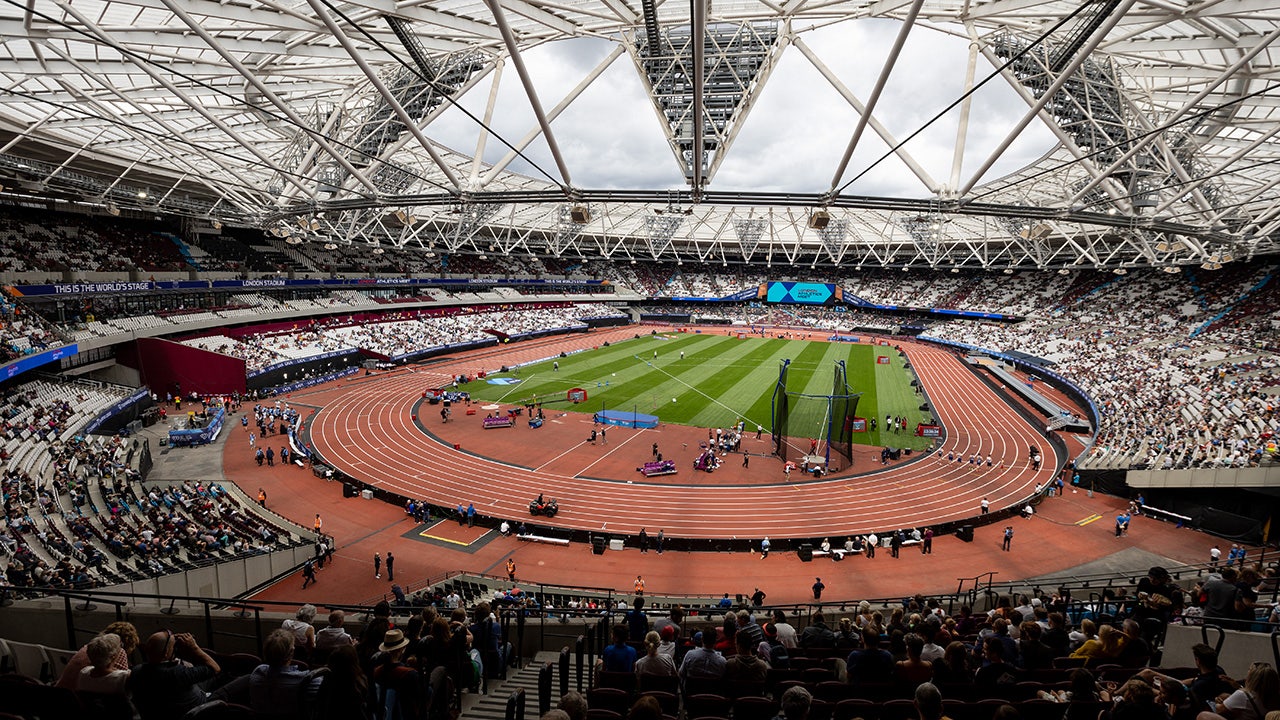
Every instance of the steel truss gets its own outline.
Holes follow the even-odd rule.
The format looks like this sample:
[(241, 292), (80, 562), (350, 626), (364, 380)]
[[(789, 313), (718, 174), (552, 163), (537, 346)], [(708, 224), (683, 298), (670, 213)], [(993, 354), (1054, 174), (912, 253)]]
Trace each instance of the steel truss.
[[(991, 268), (1214, 265), (1280, 251), (1280, 116), (1274, 3), (1253, 0), (1192, 4), (1140, 0), (1058, 1), (782, 3), (760, 0), (679, 3), (500, 0), (472, 3), (301, 0), (291, 3), (226, 3), (202, 0), (34, 0), (1, 13), (0, 202), (70, 201), (112, 212), (172, 213), (208, 223), (254, 225), (301, 242), (449, 252), (851, 266)], [(713, 182), (784, 53), (795, 50), (859, 117), (830, 193), (723, 192)], [(574, 184), (552, 126), (624, 53), (630, 56), (688, 190), (592, 189)], [(910, 141), (916, 130), (887, 122), (882, 91), (902, 81), (899, 52), (926, 32), (940, 32), (970, 43), (962, 91), (976, 91), (989, 73), (1026, 104), (1026, 115), (985, 159), (972, 157), (975, 106), (967, 96), (958, 105), (951, 167), (931, 166)], [(863, 98), (805, 39), (809, 32), (850, 19), (899, 22), (898, 40), (883, 60), (873, 89)], [(518, 82), (537, 122), (523, 136), (507, 140), (485, 127), (473, 152), (452, 151), (433, 139), (433, 122), (467, 99), (479, 123), (493, 120), (502, 81)], [(546, 111), (523, 57), (530, 49), (572, 37), (613, 43), (610, 51)], [(858, 196), (840, 186), (848, 160), (853, 182), (868, 170), (853, 153), (865, 128), (920, 186), (897, 197)], [(993, 180), (986, 173), (1032, 121), (1042, 122), (1060, 144), (1026, 168)], [(524, 154), (533, 142), (546, 143), (556, 167), (541, 168)], [(501, 161), (484, 163), (486, 141), (508, 145)], [(522, 156), (542, 177), (513, 173), (508, 166)], [(831, 215), (825, 227), (809, 227), (819, 209)]]

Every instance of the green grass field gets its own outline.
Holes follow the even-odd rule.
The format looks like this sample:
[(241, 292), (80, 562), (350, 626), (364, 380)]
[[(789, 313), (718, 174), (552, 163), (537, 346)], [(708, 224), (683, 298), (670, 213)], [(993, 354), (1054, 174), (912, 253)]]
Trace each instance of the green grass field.
[[(670, 334), (642, 337), (558, 359), (559, 371), (553, 370), (553, 360), (525, 366), (516, 373), (496, 374), (463, 386), (476, 399), (522, 405), (535, 397), (545, 405), (592, 413), (604, 409), (657, 415), (662, 422), (702, 427), (728, 427), (743, 418), (751, 430), (757, 423), (769, 432), (771, 403), (782, 359), (791, 359), (788, 390), (815, 395), (830, 395), (834, 361), (845, 360), (849, 387), (861, 394), (856, 415), (867, 418), (877, 417), (881, 426), (885, 415), (906, 416), (910, 431), (926, 415), (917, 409), (923, 400), (909, 384), (913, 377), (903, 366), (903, 360), (889, 347), (751, 337), (744, 339), (718, 334)], [(930, 440), (907, 434), (883, 434), (879, 426), (876, 432), (854, 433), (855, 443), (927, 449)], [(587, 391), (589, 399), (576, 407), (565, 401), (566, 391), (577, 386)], [(798, 426), (795, 412), (789, 434), (795, 437), (811, 437), (819, 431)], [(520, 378), (517, 384), (490, 384), (490, 378)], [(876, 354), (890, 356), (891, 364), (875, 364)]]

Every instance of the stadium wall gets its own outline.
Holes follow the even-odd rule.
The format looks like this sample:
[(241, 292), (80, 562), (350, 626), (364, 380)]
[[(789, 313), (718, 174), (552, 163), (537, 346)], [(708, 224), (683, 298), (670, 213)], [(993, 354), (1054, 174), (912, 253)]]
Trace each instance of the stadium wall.
[(122, 345), (117, 351), (117, 361), (138, 370), (141, 381), (161, 397), (180, 388), (183, 395), (191, 393), (226, 393), (246, 391), (246, 362), (241, 359), (157, 338), (139, 338), (133, 342)]

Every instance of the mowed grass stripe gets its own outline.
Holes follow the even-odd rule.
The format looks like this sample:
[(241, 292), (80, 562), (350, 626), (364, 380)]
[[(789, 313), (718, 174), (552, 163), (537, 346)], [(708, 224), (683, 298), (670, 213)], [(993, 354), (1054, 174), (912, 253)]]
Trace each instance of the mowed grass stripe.
[[(465, 386), (477, 399), (510, 403), (524, 402), (533, 397), (564, 408), (565, 391), (575, 386), (588, 389), (589, 402), (574, 408), (586, 413), (604, 409), (655, 414), (664, 422), (704, 427), (727, 427), (741, 418), (769, 429), (772, 398), (781, 359), (792, 358), (788, 383), (792, 391), (821, 396), (830, 394), (834, 361), (845, 359), (850, 388), (863, 394), (858, 406), (858, 416), (883, 418), (884, 413), (906, 415), (912, 426), (923, 414), (900, 358), (889, 348), (783, 339), (692, 333), (642, 337), (523, 367), (519, 386), (491, 385), (482, 380)], [(886, 433), (884, 441), (897, 447), (917, 447), (909, 436)], [(880, 432), (855, 436), (855, 441), (880, 443)], [(889, 354), (894, 364), (883, 367), (875, 364), (876, 354)], [(561, 366), (558, 372), (552, 370), (555, 361)]]
[[(905, 367), (906, 361), (893, 348), (881, 347), (876, 349), (891, 359), (888, 365), (875, 364), (875, 376), (880, 402), (878, 429), (873, 435), (877, 443), (897, 447), (907, 447), (918, 450), (930, 447), (932, 440), (914, 436), (916, 424), (925, 418), (925, 414), (918, 408), (924, 397), (917, 394), (910, 383), (913, 376)], [(907, 421), (907, 432), (901, 433), (887, 432), (884, 423), (885, 414), (905, 417)]]
[[(724, 336), (711, 336), (704, 340), (698, 354), (699, 361), (688, 359), (664, 365), (660, 357), (655, 368), (659, 382), (649, 393), (650, 412), (658, 415), (665, 421), (691, 425), (722, 426), (735, 422), (744, 405), (735, 403), (738, 399), (724, 394), (725, 385), (720, 384), (725, 379), (731, 380), (745, 372), (750, 374), (753, 364), (749, 357), (754, 348), (752, 344)], [(677, 398), (677, 403), (669, 403), (670, 398)], [(711, 348), (719, 353), (712, 357)], [(667, 377), (668, 371), (677, 377)]]
[(715, 412), (718, 408), (709, 406), (693, 418), (694, 424), (707, 427), (731, 424), (742, 418), (750, 424), (769, 425), (769, 403), (776, 380), (778, 363), (789, 351), (790, 342), (783, 340), (744, 339), (735, 341), (750, 351), (739, 359), (738, 364), (750, 366), (745, 373), (719, 372), (708, 381), (708, 392), (718, 392), (724, 404), (736, 409), (736, 416), (725, 420)]

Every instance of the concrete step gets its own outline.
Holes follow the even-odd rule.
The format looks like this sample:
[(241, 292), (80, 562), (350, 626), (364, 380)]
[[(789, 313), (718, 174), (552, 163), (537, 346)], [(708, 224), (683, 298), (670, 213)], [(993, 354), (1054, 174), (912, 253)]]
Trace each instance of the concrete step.
[[(511, 693), (519, 689), (525, 690), (525, 708), (524, 713), (527, 720), (536, 720), (538, 716), (538, 675), (542, 667), (548, 662), (558, 662), (558, 653), (551, 651), (542, 651), (537, 654), (534, 659), (518, 670), (509, 668), (506, 680), (489, 680), (488, 693), (483, 695), (463, 693), (460, 720), (501, 720), (505, 718), (507, 700)], [(558, 689), (553, 681), (553, 695), (558, 701)]]

